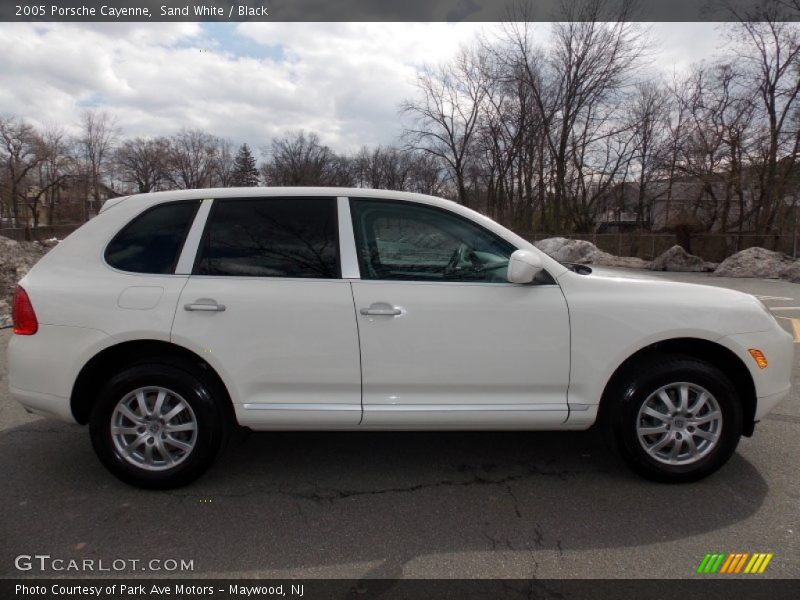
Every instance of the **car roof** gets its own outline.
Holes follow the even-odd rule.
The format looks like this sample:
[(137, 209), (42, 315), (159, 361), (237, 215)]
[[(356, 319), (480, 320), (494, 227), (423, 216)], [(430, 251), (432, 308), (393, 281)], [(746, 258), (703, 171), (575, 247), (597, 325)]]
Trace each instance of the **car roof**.
[(320, 198), (345, 197), (379, 198), (411, 201), (450, 208), (459, 205), (453, 201), (418, 193), (362, 188), (324, 187), (230, 187), (226, 188), (210, 188), (167, 191), (138, 194), (111, 199), (104, 204), (101, 211), (128, 200), (146, 201), (149, 206), (170, 201), (212, 198), (216, 199), (233, 198), (287, 196)]

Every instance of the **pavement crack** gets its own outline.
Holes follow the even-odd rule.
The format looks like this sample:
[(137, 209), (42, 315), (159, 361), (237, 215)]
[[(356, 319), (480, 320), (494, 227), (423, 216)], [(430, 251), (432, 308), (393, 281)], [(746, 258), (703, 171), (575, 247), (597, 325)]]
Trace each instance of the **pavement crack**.
[(298, 512), (298, 513), (306, 526), (309, 526), (309, 521), (304, 511), (300, 502), (296, 501), (294, 502), (295, 506)]
[(490, 479), (476, 475), (470, 480), (459, 481), (447, 479), (429, 483), (424, 483), (402, 487), (391, 487), (372, 490), (363, 490), (331, 489), (310, 493), (291, 493), (292, 497), (320, 502), (327, 502), (332, 503), (339, 500), (365, 496), (376, 496), (390, 494), (402, 494), (413, 493), (424, 490), (446, 487), (466, 487), (476, 485), (492, 485), (503, 486), (510, 482), (517, 481), (526, 475), (512, 475), (499, 479)]
[(522, 515), (519, 506), (519, 502), (510, 485), (505, 485), (506, 489), (508, 493), (511, 497), (513, 501), (513, 506), (516, 516), (521, 519)]
[(513, 544), (511, 542), (508, 538), (499, 539), (483, 531), (482, 534), (492, 545), (492, 551), (497, 551), (499, 546), (503, 546), (509, 550), (514, 550)]
[(534, 544), (537, 548), (543, 548), (543, 534), (538, 524), (534, 526), (533, 532), (533, 536), (532, 540)]
[[(539, 564), (535, 557), (536, 557), (536, 552), (527, 541), (525, 547), (528, 552), (531, 563), (531, 571), (529, 577), (529, 579), (533, 580), (538, 579)], [(537, 546), (541, 546), (541, 533), (538, 529), (534, 529), (539, 539), (537, 545)]]
[[(489, 478), (476, 474), (471, 479), (461, 480), (444, 479), (437, 481), (406, 486), (381, 488), (369, 490), (341, 489), (331, 489), (317, 488), (313, 492), (285, 491), (262, 488), (251, 489), (240, 493), (191, 493), (176, 491), (167, 491), (166, 493), (182, 500), (197, 498), (207, 498), (211, 496), (222, 498), (240, 498), (259, 494), (287, 496), (296, 500), (303, 500), (331, 504), (335, 502), (354, 498), (395, 494), (407, 494), (437, 488), (458, 488), (474, 486), (503, 486), (510, 492), (509, 484), (534, 476), (551, 476), (563, 479), (570, 473), (563, 471), (542, 471), (535, 467), (530, 467), (527, 473), (520, 473), (498, 478)], [(523, 518), (516, 498), (512, 492), (515, 503), (515, 510), (518, 517)]]

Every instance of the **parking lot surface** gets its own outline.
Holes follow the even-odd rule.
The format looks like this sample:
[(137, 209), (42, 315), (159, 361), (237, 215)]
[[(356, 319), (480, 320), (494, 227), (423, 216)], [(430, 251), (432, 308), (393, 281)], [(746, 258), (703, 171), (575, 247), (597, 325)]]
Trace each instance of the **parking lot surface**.
[[(38, 575), (15, 570), (14, 557), (23, 554), (46, 554), (63, 559), (192, 560), (193, 570), (180, 576), (228, 577), (457, 578), (465, 577), (612, 578), (617, 577), (690, 578), (707, 552), (770, 552), (775, 554), (763, 577), (800, 577), (800, 402), (795, 363), (795, 387), (791, 396), (758, 426), (754, 438), (743, 438), (736, 455), (720, 472), (702, 482), (676, 486), (653, 484), (630, 473), (607, 448), (598, 432), (556, 433), (259, 433), (237, 432), (210, 472), (190, 487), (167, 492), (140, 491), (116, 481), (95, 459), (86, 429), (32, 416), (8, 399), (4, 351), (11, 332), (2, 330), (0, 342), (0, 577)], [(758, 295), (800, 341), (800, 285), (770, 280), (714, 278), (704, 274), (645, 274), (732, 288)], [(176, 573), (126, 570), (122, 573), (154, 577)], [(46, 571), (45, 575), (93, 576), (99, 573)]]

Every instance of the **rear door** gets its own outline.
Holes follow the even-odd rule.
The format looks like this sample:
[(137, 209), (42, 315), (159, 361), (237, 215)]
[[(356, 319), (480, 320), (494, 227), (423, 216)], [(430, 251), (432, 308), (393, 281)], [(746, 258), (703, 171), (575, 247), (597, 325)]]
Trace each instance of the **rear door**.
[(214, 199), (189, 278), (180, 298), (172, 332), (173, 341), (196, 351), (218, 370), (230, 390), (240, 424), (260, 429), (301, 427), (318, 428), (358, 425), (361, 418), (359, 346), (350, 283), (341, 278), (338, 238), (337, 198), (333, 197), (262, 197)]

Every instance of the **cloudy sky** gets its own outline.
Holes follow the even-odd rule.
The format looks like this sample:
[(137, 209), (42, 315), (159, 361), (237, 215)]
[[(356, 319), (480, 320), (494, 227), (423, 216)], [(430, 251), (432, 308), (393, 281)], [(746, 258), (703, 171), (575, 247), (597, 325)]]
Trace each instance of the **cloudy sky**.
[[(342, 152), (364, 145), (393, 143), (403, 127), (398, 114), (398, 103), (414, 95), (414, 81), (419, 66), (445, 61), (480, 33), (492, 37), (498, 27), (493, 24), (459, 23), (250, 23), (64, 24), (0, 23), (0, 113), (17, 115), (38, 125), (59, 124), (74, 129), (84, 108), (103, 108), (114, 115), (124, 136), (171, 134), (181, 128), (201, 128), (220, 136), (259, 147), (277, 135), (300, 129), (318, 132), (324, 142)], [(670, 74), (699, 60), (715, 58), (722, 40), (722, 32), (713, 23), (658, 23), (648, 25), (652, 42), (651, 69)], [(546, 40), (550, 24), (537, 24), (542, 40)]]

